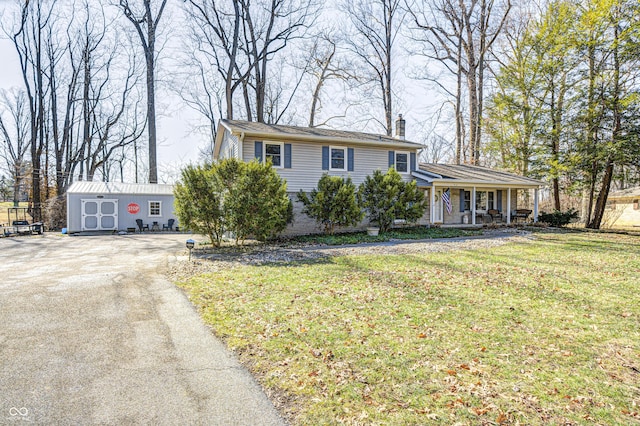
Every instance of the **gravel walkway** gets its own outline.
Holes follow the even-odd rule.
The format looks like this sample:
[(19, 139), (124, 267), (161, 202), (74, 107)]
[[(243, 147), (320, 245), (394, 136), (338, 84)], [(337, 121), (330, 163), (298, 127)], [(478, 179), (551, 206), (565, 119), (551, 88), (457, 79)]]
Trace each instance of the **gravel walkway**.
[(444, 252), (460, 250), (474, 250), (500, 246), (510, 242), (525, 241), (531, 238), (530, 232), (515, 228), (487, 230), (481, 236), (422, 240), (394, 240), (386, 242), (339, 246), (312, 245), (285, 247), (261, 246), (257, 248), (247, 248), (240, 253), (209, 253), (194, 251), (192, 261), (175, 262), (170, 265), (168, 273), (172, 279), (178, 280), (185, 279), (195, 274), (220, 271), (245, 265), (256, 265), (311, 260), (334, 256), (375, 255), (392, 254), (390, 255), (423, 253), (432, 252)]

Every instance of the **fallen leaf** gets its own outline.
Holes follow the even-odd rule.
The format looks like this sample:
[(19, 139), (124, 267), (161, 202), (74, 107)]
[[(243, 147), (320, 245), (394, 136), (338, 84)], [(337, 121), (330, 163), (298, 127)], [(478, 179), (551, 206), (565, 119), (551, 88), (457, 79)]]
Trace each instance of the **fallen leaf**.
[(454, 370), (449, 369), (448, 371), (447, 369), (447, 374), (451, 376), (456, 376), (457, 374), (458, 373)]
[(424, 333), (420, 333), (418, 336), (418, 338), (425, 338), (428, 336)]
[(504, 413), (500, 413), (496, 419), (496, 421), (498, 424), (502, 424), (507, 422), (507, 417)]

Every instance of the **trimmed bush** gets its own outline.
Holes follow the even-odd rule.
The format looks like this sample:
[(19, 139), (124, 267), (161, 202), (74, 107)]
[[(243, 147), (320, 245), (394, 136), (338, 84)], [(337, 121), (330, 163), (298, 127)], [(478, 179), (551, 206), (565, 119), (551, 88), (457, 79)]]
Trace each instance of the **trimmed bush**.
[(208, 236), (213, 245), (219, 246), (225, 231), (225, 227), (222, 200), (222, 187), (215, 175), (215, 171), (211, 165), (199, 166), (188, 165), (182, 172), (181, 180), (174, 188), (174, 200), (175, 210), (181, 227)]
[(356, 192), (356, 188), (349, 177), (345, 179), (339, 176), (330, 176), (327, 174), (323, 174), (319, 181), (316, 189), (312, 190), (309, 196), (301, 190), (297, 195), (297, 199), (304, 205), (303, 213), (316, 220), (317, 223), (322, 226), (324, 234), (334, 235), (336, 227), (355, 226), (362, 220), (364, 214), (357, 201)]
[(182, 226), (208, 236), (214, 246), (219, 246), (225, 233), (229, 232), (234, 235), (236, 244), (242, 244), (250, 235), (261, 241), (275, 236), (284, 230), (292, 218), (292, 204), (287, 194), (286, 184), (269, 163), (263, 165), (255, 160), (247, 164), (236, 159), (227, 159), (215, 164), (204, 166), (189, 166), (182, 171), (182, 181), (176, 185), (174, 192), (175, 198), (176, 213)]
[(538, 219), (541, 222), (547, 223), (551, 226), (556, 227), (561, 227), (565, 226), (578, 217), (578, 212), (572, 208), (564, 212), (556, 210), (550, 213), (541, 212)]
[(415, 181), (406, 183), (395, 169), (391, 168), (384, 174), (377, 169), (372, 176), (368, 176), (360, 186), (358, 192), (358, 197), (360, 204), (367, 213), (370, 223), (380, 227), (381, 233), (389, 230), (396, 219), (404, 220), (408, 223), (415, 223), (424, 213), (426, 207), (423, 193), (418, 189)]

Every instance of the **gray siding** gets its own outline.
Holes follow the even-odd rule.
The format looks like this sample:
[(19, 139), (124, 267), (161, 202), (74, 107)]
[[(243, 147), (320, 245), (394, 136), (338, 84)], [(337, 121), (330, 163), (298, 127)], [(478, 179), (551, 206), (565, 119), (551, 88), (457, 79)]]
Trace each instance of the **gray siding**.
[[(389, 148), (379, 147), (366, 147), (350, 145), (330, 145), (354, 149), (354, 172), (328, 171), (322, 169), (322, 146), (328, 146), (328, 144), (301, 142), (287, 142), (292, 144), (292, 167), (288, 169), (278, 168), (279, 173), (287, 182), (288, 191), (295, 192), (301, 190), (308, 192), (315, 188), (323, 173), (345, 177), (350, 176), (354, 184), (358, 185), (364, 181), (367, 175), (371, 175), (375, 170), (387, 171), (388, 167), (388, 156)], [(246, 139), (243, 144), (243, 161), (249, 162), (255, 158), (255, 140)], [(411, 174), (401, 174), (406, 182), (411, 181)]]
[[(158, 222), (161, 230), (163, 224), (167, 224), (169, 219), (175, 219), (174, 228), (178, 226), (177, 217), (174, 211), (174, 199), (173, 195), (136, 195), (105, 193), (100, 199), (96, 194), (71, 193), (67, 195), (67, 229), (69, 233), (82, 232), (82, 200), (101, 200), (118, 199), (118, 230), (125, 230), (128, 228), (137, 228), (136, 219), (142, 219), (144, 224), (149, 224), (151, 228), (153, 221)], [(161, 201), (161, 216), (149, 216), (149, 201)], [(128, 213), (127, 206), (131, 203), (137, 203), (140, 207), (139, 213), (135, 214)]]
[(228, 158), (239, 158), (239, 145), (238, 140), (236, 136), (231, 135), (229, 131), (225, 129), (219, 153), (219, 159), (222, 160)]

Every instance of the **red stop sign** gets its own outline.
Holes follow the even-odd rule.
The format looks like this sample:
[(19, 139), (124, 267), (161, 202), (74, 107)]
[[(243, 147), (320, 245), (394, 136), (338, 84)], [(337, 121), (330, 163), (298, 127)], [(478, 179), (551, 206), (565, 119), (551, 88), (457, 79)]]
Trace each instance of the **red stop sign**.
[(136, 214), (139, 213), (140, 209), (140, 206), (136, 203), (129, 203), (127, 207), (127, 209), (128, 213), (132, 214)]

